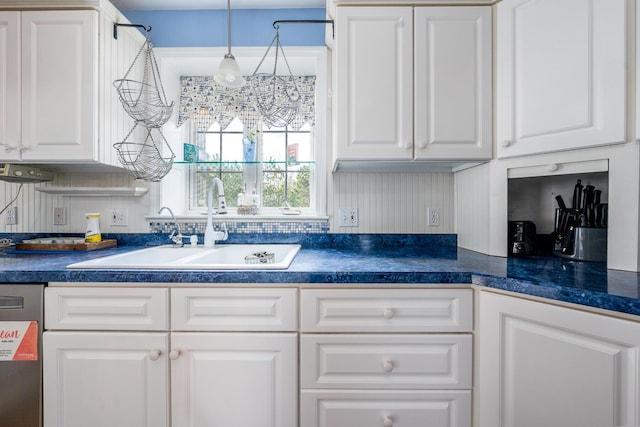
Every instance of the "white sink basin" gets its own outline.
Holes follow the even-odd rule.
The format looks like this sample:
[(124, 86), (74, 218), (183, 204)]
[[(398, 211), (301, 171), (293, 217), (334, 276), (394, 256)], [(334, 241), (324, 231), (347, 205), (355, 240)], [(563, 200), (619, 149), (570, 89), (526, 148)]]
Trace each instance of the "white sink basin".
[(299, 251), (301, 245), (287, 244), (239, 244), (237, 245), (219, 245), (213, 248), (195, 247), (186, 246), (181, 248), (170, 245), (160, 246), (104, 257), (68, 265), (67, 268), (78, 269), (154, 269), (177, 270), (246, 270), (287, 269)]

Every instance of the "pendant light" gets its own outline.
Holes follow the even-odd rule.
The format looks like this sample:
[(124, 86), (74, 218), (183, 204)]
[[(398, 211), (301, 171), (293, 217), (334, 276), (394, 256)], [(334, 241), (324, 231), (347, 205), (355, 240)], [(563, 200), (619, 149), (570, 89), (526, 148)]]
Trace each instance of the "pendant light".
[(227, 0), (227, 15), (228, 37), (228, 52), (224, 57), (220, 64), (218, 72), (214, 77), (214, 80), (219, 84), (227, 87), (238, 88), (244, 86), (246, 82), (245, 78), (241, 75), (240, 69), (234, 57), (231, 53), (231, 34), (230, 11), (230, 0)]

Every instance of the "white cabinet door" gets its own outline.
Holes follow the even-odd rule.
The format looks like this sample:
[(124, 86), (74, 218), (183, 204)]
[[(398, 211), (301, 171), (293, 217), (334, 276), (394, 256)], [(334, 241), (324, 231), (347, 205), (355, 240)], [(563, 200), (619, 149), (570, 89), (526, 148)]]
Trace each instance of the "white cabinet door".
[(98, 49), (98, 11), (36, 11), (22, 12), (22, 37), (21, 41), (22, 57), (22, 159), (26, 161), (77, 161), (96, 160), (97, 151)]
[(479, 427), (530, 427), (551, 426), (574, 427), (634, 426), (640, 424), (640, 323), (622, 320), (538, 302), (480, 291), (479, 310), (479, 361)]
[(497, 143), (498, 157), (518, 156), (624, 142), (626, 115), (625, 95), (626, 85), (625, 0), (504, 0), (497, 4)]
[(20, 17), (19, 12), (4, 12), (0, 13), (0, 160), (15, 160), (19, 158), (20, 128), (20, 88), (19, 84), (20, 60)]
[(257, 426), (264, 427), (297, 427), (297, 338), (295, 333), (198, 333), (172, 333), (171, 343), (172, 427), (203, 427), (214, 426), (237, 427)]
[(340, 160), (407, 160), (413, 158), (413, 12), (411, 7), (341, 7), (336, 9), (335, 69), (335, 119), (334, 156)]
[(168, 333), (76, 332), (45, 332), (43, 339), (44, 427), (104, 427), (125, 426), (148, 427), (168, 427), (168, 358), (166, 352), (168, 341)]
[(490, 7), (418, 7), (414, 9), (415, 45), (415, 159), (490, 159), (492, 155), (492, 54), (492, 20)]

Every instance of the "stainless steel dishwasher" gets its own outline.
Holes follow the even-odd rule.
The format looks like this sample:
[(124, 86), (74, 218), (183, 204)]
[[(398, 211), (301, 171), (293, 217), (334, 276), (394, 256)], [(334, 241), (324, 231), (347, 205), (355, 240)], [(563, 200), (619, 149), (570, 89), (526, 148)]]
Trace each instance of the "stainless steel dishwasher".
[(44, 284), (0, 284), (0, 426), (15, 427), (42, 427), (42, 341), (43, 319), (43, 302)]

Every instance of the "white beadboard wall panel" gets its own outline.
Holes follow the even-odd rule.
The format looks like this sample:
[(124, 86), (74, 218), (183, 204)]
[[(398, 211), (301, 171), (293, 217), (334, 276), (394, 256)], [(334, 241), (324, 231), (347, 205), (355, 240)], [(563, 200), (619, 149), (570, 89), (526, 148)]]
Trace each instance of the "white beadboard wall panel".
[[(327, 207), (332, 217), (330, 231), (334, 233), (455, 233), (454, 210), (454, 173), (339, 173), (331, 175)], [(145, 215), (155, 214), (155, 207), (160, 201), (160, 184), (139, 181), (124, 173), (59, 173), (51, 183), (25, 184), (16, 202), (19, 213), (18, 225), (5, 226), (5, 214), (0, 216), (0, 232), (23, 232), (84, 233), (86, 221), (84, 214), (88, 212), (99, 212), (101, 216), (101, 232), (106, 233), (149, 233), (149, 223), (144, 219)], [(90, 197), (53, 195), (35, 191), (36, 186), (134, 187), (149, 186), (150, 192), (141, 197)], [(341, 207), (359, 209), (359, 227), (339, 227), (338, 214)], [(17, 193), (20, 184), (0, 182), (0, 207), (4, 207)], [(125, 227), (110, 226), (109, 216), (112, 208), (127, 208), (129, 225)], [(427, 226), (427, 210), (430, 206), (440, 208), (441, 226)], [(53, 225), (53, 207), (65, 207), (67, 212), (66, 225)]]
[(458, 246), (464, 248), (488, 254), (489, 244), (490, 193), (489, 186), (490, 174), (488, 163), (455, 173), (456, 213), (456, 228), (458, 236)]
[[(418, 234), (433, 233), (454, 233), (454, 175), (450, 173), (337, 173), (332, 176), (332, 183), (328, 203), (328, 208), (331, 215), (331, 233), (414, 233)], [(339, 222), (339, 208), (358, 208), (359, 222), (358, 227), (340, 227)], [(430, 207), (440, 209), (441, 222), (439, 226), (427, 226), (427, 211)]]
[[(144, 217), (150, 213), (150, 197), (148, 193), (140, 197), (107, 196), (93, 197), (54, 195), (36, 191), (35, 188), (39, 186), (118, 187), (143, 187), (151, 184), (136, 180), (126, 173), (59, 173), (51, 183), (24, 184), (21, 193), (13, 206), (18, 206), (18, 225), (5, 225), (6, 213), (0, 216), (0, 231), (13, 233), (32, 232), (72, 233), (84, 234), (86, 225), (85, 213), (96, 212), (101, 214), (100, 226), (102, 233), (145, 233), (149, 231), (148, 223)], [(19, 184), (14, 183), (0, 182), (0, 209), (7, 205), (18, 192)], [(129, 226), (111, 226), (109, 217), (112, 208), (127, 208)], [(66, 207), (66, 225), (53, 225), (53, 207)]]

